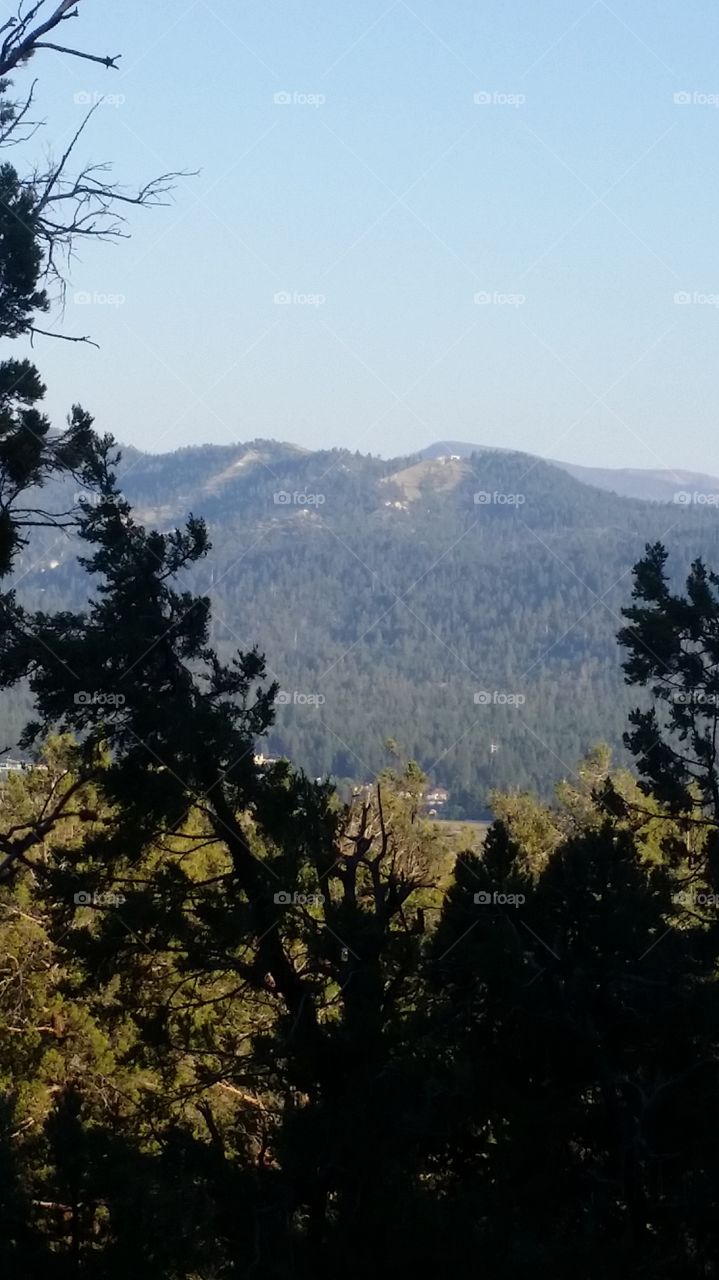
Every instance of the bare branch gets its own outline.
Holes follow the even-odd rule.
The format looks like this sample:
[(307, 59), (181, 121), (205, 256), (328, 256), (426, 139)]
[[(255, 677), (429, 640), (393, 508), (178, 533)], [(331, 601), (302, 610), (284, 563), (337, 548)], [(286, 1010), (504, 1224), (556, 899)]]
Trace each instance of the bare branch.
[(64, 53), (104, 65), (107, 69), (117, 69), (117, 61), (122, 55), (120, 54), (112, 56), (101, 56), (89, 54), (75, 49), (46, 42), (37, 42), (34, 48), (45, 48)]
[(41, 212), (48, 202), (51, 192), (62, 175), (66, 164), (77, 142), (99, 105), (97, 102), (88, 112), (76, 131), (61, 158), (59, 162), (45, 179), (44, 190), (36, 206), (36, 212)]
[(36, 334), (63, 341), (74, 343), (84, 343), (92, 346), (99, 350), (99, 344), (97, 343), (88, 336), (75, 336), (62, 334), (52, 331), (48, 331), (32, 325), (29, 330), (31, 337), (31, 347), (33, 344), (33, 339)]
[(0, 130), (0, 146), (6, 147), (13, 146), (29, 141), (41, 126), (40, 122), (27, 122), (26, 131), (21, 132), (27, 114), (33, 104), (37, 80), (34, 80), (23, 103), (9, 103), (3, 114), (3, 121)]
[(44, 21), (33, 27), (33, 22), (45, 5), (45, 0), (39, 0), (24, 16), (10, 19), (0, 28), (0, 32), (9, 32), (0, 48), (0, 77), (4, 77), (17, 66), (32, 57), (38, 48), (48, 48), (74, 56), (98, 62), (110, 69), (117, 69), (117, 62), (120, 55), (102, 57), (43, 41), (43, 37), (54, 30), (67, 20), (78, 16), (78, 6), (81, 0), (62, 0)]

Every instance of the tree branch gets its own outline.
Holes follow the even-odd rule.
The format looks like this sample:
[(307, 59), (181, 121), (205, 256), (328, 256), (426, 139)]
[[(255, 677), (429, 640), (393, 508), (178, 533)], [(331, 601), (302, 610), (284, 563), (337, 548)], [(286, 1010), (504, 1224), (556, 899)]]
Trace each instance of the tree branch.
[(78, 6), (81, 0), (62, 0), (45, 21), (41, 21), (32, 29), (33, 22), (44, 6), (46, 0), (39, 0), (24, 17), (10, 18), (0, 29), (9, 32), (0, 48), (0, 78), (5, 76), (17, 66), (32, 57), (38, 48), (48, 48), (74, 56), (98, 62), (110, 69), (115, 69), (119, 55), (102, 57), (43, 41), (43, 37), (57, 28), (65, 21), (78, 16)]
[(31, 342), (31, 347), (33, 344), (33, 336), (36, 334), (56, 339), (73, 343), (85, 343), (100, 349), (99, 344), (94, 341), (88, 336), (78, 336), (66, 335), (51, 331), (47, 331), (32, 324), (30, 328)]
[(122, 55), (120, 54), (112, 56), (101, 56), (89, 54), (78, 50), (48, 42), (37, 42), (34, 48), (44, 48), (71, 55), (103, 65), (109, 69), (118, 69), (117, 62)]

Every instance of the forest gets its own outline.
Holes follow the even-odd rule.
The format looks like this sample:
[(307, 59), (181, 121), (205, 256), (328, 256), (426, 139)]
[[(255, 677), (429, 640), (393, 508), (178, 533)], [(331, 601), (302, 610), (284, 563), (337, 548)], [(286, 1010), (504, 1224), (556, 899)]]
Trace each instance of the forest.
[[(339, 784), (370, 781), (385, 764), (384, 742), (392, 736), (436, 783), (448, 788), (453, 817), (486, 817), (490, 791), (515, 785), (547, 797), (595, 742), (607, 741), (623, 764), (628, 762), (621, 739), (632, 701), (623, 683), (615, 637), (635, 563), (646, 545), (671, 533), (671, 575), (675, 584), (698, 553), (719, 562), (717, 509), (629, 500), (590, 488), (550, 465), (520, 454), (490, 452), (446, 466), (418, 465), (416, 459), (379, 459), (343, 450), (305, 451), (260, 439), (238, 447), (205, 446), (154, 457), (125, 449), (116, 470), (118, 487), (142, 523), (168, 530), (193, 512), (203, 516), (211, 545), (202, 561), (182, 571), (182, 584), (212, 600), (211, 640), (221, 657), (258, 644), (283, 695), (267, 738), (270, 754), (286, 756), (313, 776), (331, 776)], [(88, 591), (77, 558), (82, 546), (64, 530), (36, 529), (17, 559), (18, 597), (30, 608), (61, 611), (83, 606)], [(5, 693), (3, 705), (10, 733), (18, 736), (32, 706), (26, 684)], [(82, 490), (69, 478), (48, 482), (43, 497), (64, 510)], [(522, 505), (475, 503), (475, 493), (521, 494)], [(303, 500), (275, 503), (275, 494)], [(485, 691), (492, 697), (485, 705), (474, 699)]]
[[(591, 690), (622, 691), (621, 761), (600, 741), (572, 757), (554, 791), (493, 779), (493, 823), (481, 847), (422, 816), (428, 752), (386, 718), (383, 753), (369, 785), (349, 799), (290, 759), (261, 763), (262, 748), (292, 734), (277, 728), (292, 667), (275, 679), (254, 639), (231, 647), (206, 582), (213, 508), (170, 524), (140, 516), (120, 479), (119, 447), (77, 403), (59, 430), (44, 411), (45, 386), (34, 360), (7, 355), (0, 364), (0, 685), (30, 706), (20, 744), (27, 767), (0, 783), (0, 1268), (11, 1280), (215, 1280), (400, 1274), (606, 1280), (608, 1273), (657, 1280), (705, 1280), (717, 1273), (719, 1005), (719, 558), (712, 515), (690, 513), (663, 542), (653, 509), (586, 491), (585, 531), (607, 518), (604, 548), (567, 531), (576, 483), (538, 465), (526, 487), (524, 538), (562, 531), (564, 554), (592, 585), (607, 556), (640, 539), (611, 625), (617, 648), (587, 628), (584, 676), (565, 658), (563, 677), (584, 703)], [(38, 174), (0, 165), (0, 337), (7, 343), (38, 333), (70, 248), (85, 236), (115, 234), (124, 203), (156, 204), (169, 178), (120, 196), (105, 173), (72, 173), (72, 156)], [(541, 619), (549, 626), (561, 592), (548, 560), (517, 555), (515, 513), (500, 505), (443, 579), (438, 605), (459, 649), (495, 637), (489, 688), (504, 689)], [(440, 504), (398, 542), (385, 532), (396, 506), (366, 519), (366, 556), (397, 584), (422, 574), (433, 554), (416, 530), (453, 532), (475, 479), (461, 471), (455, 505)], [(23, 137), (32, 89), (19, 99), (7, 76), (35, 58), (71, 11), (64, 3), (5, 26), (0, 54), (0, 144)], [(236, 585), (238, 609), (261, 571), (276, 589), (272, 618), (254, 615), (274, 646), (302, 627), (287, 593), (293, 583), (315, 599), (303, 544), (279, 523), (271, 570), (249, 559)], [(80, 552), (75, 593), (32, 604), (19, 581), (30, 541), (68, 530)], [(337, 538), (376, 509), (378, 484), (398, 470), (372, 459), (339, 460)], [(477, 460), (488, 491), (515, 492), (518, 461)], [(573, 749), (564, 724), (551, 724), (558, 699), (538, 682), (536, 716)], [(402, 665), (433, 664), (418, 635), (396, 631)], [(286, 492), (317, 493), (305, 460), (289, 458)], [(372, 622), (384, 597), (357, 597), (349, 577), (340, 586)], [(249, 533), (239, 522), (215, 562), (216, 576)], [(396, 676), (388, 666), (371, 713), (381, 718)], [(339, 610), (339, 580), (328, 575), (323, 608)], [(516, 647), (499, 666), (506, 626)], [(373, 643), (393, 652), (386, 628)]]

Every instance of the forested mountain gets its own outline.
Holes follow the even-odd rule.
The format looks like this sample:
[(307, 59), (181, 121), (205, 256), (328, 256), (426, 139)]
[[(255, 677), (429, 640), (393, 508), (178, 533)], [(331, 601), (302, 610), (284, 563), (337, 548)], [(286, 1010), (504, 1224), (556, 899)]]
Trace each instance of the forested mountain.
[[(0, 676), (6, 737), (28, 755), (12, 768), (0, 750), (0, 1277), (7, 1280), (350, 1280), (390, 1276), (507, 1280), (717, 1280), (719, 1163), (719, 554), (716, 511), (706, 492), (669, 506), (630, 500), (581, 484), (558, 466), (504, 450), (385, 460), (342, 451), (313, 453), (270, 441), (123, 459), (76, 399), (61, 432), (46, 411), (44, 373), (32, 360), (12, 358), (14, 339), (52, 336), (49, 293), (84, 245), (123, 235), (123, 208), (161, 203), (180, 173), (125, 186), (101, 163), (78, 166), (82, 123), (51, 159), (0, 168), (0, 378)], [(39, 55), (117, 68), (104, 46), (60, 34), (86, 10), (83, 0), (36, 0), (7, 16), (0, 45), (0, 147), (15, 161), (36, 135), (35, 78), (16, 101), (7, 77)], [(444, 781), (459, 811), (477, 812), (493, 783), (491, 828), (434, 821), (428, 795)], [(260, 758), (268, 746), (314, 771), (368, 782), (350, 793), (284, 759)], [(622, 732), (632, 767), (624, 768), (597, 739)], [(193, 348), (193, 373), (206, 385), (208, 365)], [(279, 92), (274, 104), (320, 96)], [(196, 237), (199, 269), (208, 239)], [(214, 346), (216, 314), (204, 326)]]
[[(686, 494), (712, 494), (709, 504), (714, 504), (719, 491), (719, 477), (685, 470), (664, 468), (652, 469), (594, 467), (548, 459), (554, 465), (586, 484), (622, 496), (661, 502), (674, 502), (681, 503), (687, 500)], [(432, 458), (455, 454), (462, 458), (469, 458), (472, 454), (486, 451), (481, 446), (455, 441), (441, 441), (428, 446), (419, 453), (422, 458)]]
[[(466, 459), (383, 459), (340, 450), (312, 452), (263, 440), (227, 447), (205, 446), (153, 457), (126, 449), (118, 472), (121, 489), (144, 521), (165, 530), (190, 512), (206, 518), (213, 546), (209, 556), (186, 578), (189, 588), (209, 593), (213, 602), (213, 641), (222, 655), (257, 644), (282, 690), (267, 751), (288, 755), (314, 774), (367, 779), (383, 766), (388, 736), (421, 762), (433, 780), (450, 788), (452, 804), (467, 813), (480, 811), (490, 787), (514, 784), (546, 791), (598, 739), (619, 746), (630, 699), (624, 687), (614, 642), (621, 608), (629, 599), (632, 567), (648, 542), (666, 538), (673, 551), (672, 571), (682, 575), (696, 555), (719, 561), (719, 524), (715, 508), (696, 503), (663, 506), (618, 497), (583, 485), (556, 466), (521, 454), (489, 450)], [(87, 591), (76, 562), (77, 546), (65, 532), (42, 531), (23, 554), (18, 594), (27, 604), (49, 610), (81, 606)], [(29, 705), (14, 690), (9, 704), (11, 737)]]

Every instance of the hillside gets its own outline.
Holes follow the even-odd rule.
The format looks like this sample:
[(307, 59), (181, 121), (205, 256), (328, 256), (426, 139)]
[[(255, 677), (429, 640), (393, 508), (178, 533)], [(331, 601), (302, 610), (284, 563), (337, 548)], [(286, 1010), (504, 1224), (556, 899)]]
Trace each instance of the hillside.
[[(265, 440), (242, 445), (194, 448), (158, 457), (127, 451), (120, 470), (122, 488), (144, 520), (165, 529), (191, 511), (207, 518), (214, 548), (190, 583), (209, 592), (215, 603), (213, 640), (224, 653), (258, 644), (282, 690), (269, 751), (288, 753), (314, 774), (367, 778), (384, 762), (384, 741), (391, 736), (451, 792), (453, 804), (477, 813), (490, 786), (514, 784), (547, 790), (599, 738), (619, 745), (630, 699), (623, 685), (614, 637), (631, 590), (631, 569), (647, 542), (666, 538), (680, 574), (697, 553), (719, 564), (719, 525), (714, 508), (642, 503), (585, 486), (556, 466), (524, 455), (492, 451), (445, 463), (419, 458), (384, 460), (345, 451), (309, 452)], [(23, 556), (19, 594), (27, 604), (49, 609), (81, 606), (88, 589), (74, 562), (75, 549), (67, 536), (44, 534)], [(7, 707), (9, 738), (15, 734), (25, 709), (17, 692)]]
[[(586, 466), (549, 459), (545, 459), (583, 483), (621, 496), (638, 498), (651, 501), (681, 504), (686, 499), (676, 496), (688, 493), (719, 495), (719, 478), (711, 475), (678, 469), (603, 468)], [(495, 452), (477, 445), (454, 441), (441, 441), (426, 447), (419, 456), (425, 460), (453, 454), (465, 459), (476, 453)]]

